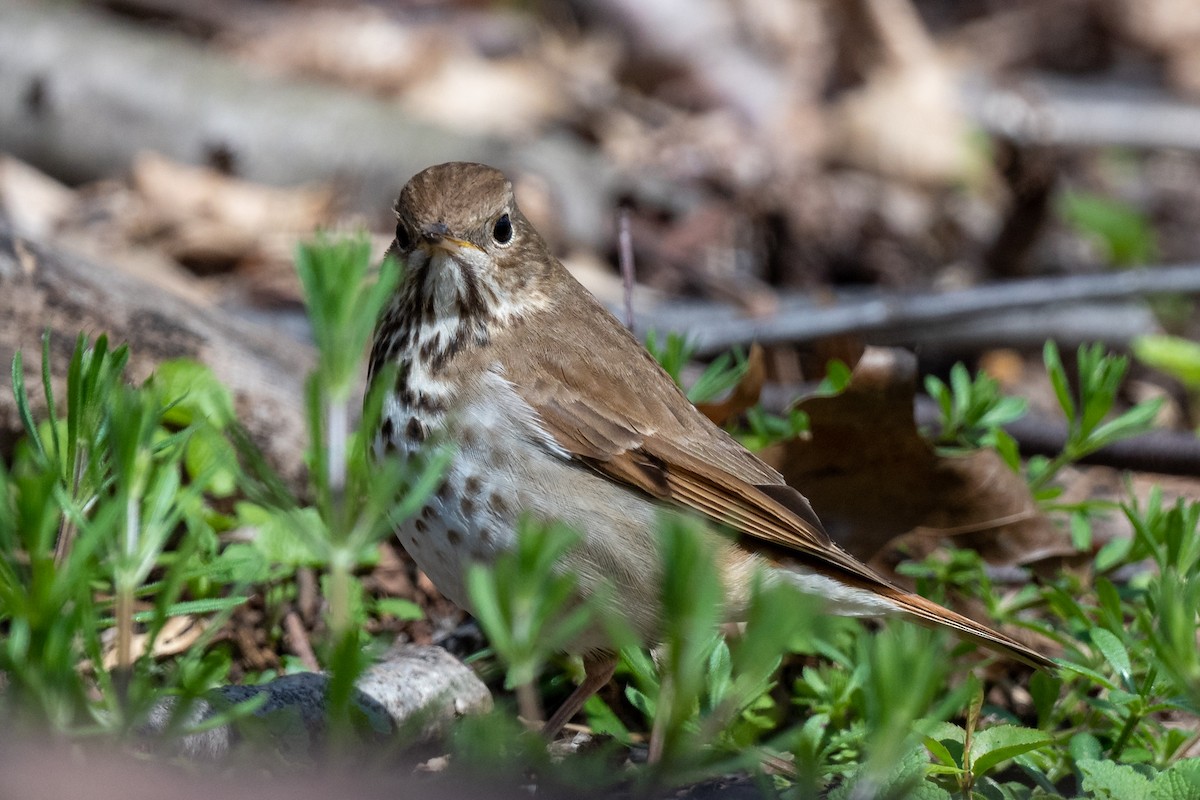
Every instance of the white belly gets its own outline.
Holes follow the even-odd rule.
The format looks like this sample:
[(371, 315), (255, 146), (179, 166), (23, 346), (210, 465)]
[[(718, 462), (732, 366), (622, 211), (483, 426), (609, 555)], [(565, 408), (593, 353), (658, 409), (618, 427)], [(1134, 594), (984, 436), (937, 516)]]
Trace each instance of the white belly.
[[(660, 561), (656, 537), (660, 506), (580, 465), (547, 436), (531, 410), (504, 379), (493, 373), (487, 379), (486, 402), (460, 403), (441, 430), (430, 431), (431, 437), (444, 436), (456, 449), (440, 490), (428, 498), (422, 510), (399, 525), (398, 535), (407, 552), (447, 598), (472, 611), (464, 574), (472, 562), (488, 563), (514, 544), (517, 525), (523, 512), (541, 520), (561, 520), (581, 532), (584, 541), (563, 560), (562, 568), (577, 574), (581, 595), (587, 596), (600, 584), (609, 584), (611, 595), (638, 630), (649, 636), (657, 618), (656, 602), (633, 602), (631, 598), (655, 597)], [(397, 428), (407, 412), (397, 407)], [(578, 648), (587, 649), (593, 637), (587, 635)]]

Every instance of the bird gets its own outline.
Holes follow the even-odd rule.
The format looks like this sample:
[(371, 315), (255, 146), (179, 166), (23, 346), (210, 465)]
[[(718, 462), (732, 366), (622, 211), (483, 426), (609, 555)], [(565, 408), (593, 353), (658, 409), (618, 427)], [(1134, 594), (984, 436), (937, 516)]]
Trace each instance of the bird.
[[(454, 162), (428, 167), (406, 182), (395, 205), (396, 231), (389, 251), (404, 262), (404, 277), (379, 316), (371, 348), (368, 381), (387, 375), (375, 448), (410, 458), (434, 439), (451, 443), (453, 453), (441, 483), (419, 512), (396, 526), (401, 544), (443, 595), (470, 612), (464, 572), (470, 563), (490, 563), (513, 545), (521, 515), (564, 522), (582, 533), (581, 542), (562, 557), (561, 569), (573, 572), (580, 597), (597, 596), (605, 586), (639, 638), (652, 645), (662, 626), (659, 590), (663, 567), (657, 533), (664, 509), (690, 514), (706, 523), (697, 529), (714, 556), (731, 618), (745, 609), (756, 574), (763, 573), (819, 598), (829, 613), (857, 616), (904, 615), (927, 626), (947, 628), (1041, 670), (1055, 666), (1049, 658), (1008, 636), (896, 585), (834, 544), (807, 499), (778, 473), (697, 410), (643, 345), (562, 265), (517, 205), (512, 184), (498, 169), (478, 163)], [(584, 680), (542, 727), (548, 737), (557, 733), (612, 676), (617, 658), (601, 632), (592, 630), (571, 645), (583, 658)]]

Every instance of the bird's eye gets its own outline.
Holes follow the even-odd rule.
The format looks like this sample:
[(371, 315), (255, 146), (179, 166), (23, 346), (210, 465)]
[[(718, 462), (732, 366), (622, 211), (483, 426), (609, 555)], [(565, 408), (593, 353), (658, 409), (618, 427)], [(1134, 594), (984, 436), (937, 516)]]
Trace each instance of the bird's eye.
[(496, 222), (493, 231), (493, 236), (496, 242), (500, 244), (506, 244), (512, 239), (513, 230), (510, 218), (508, 214), (503, 214)]
[(401, 251), (406, 251), (410, 249), (412, 245), (412, 239), (404, 223), (401, 222), (397, 224), (395, 235), (396, 248)]

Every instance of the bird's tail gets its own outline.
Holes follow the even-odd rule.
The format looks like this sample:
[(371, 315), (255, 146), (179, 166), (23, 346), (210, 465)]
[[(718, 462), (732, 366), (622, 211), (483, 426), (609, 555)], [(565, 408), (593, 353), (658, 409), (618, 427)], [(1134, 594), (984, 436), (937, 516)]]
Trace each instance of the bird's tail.
[(914, 617), (921, 623), (931, 627), (944, 627), (966, 636), (993, 650), (1004, 653), (1034, 668), (1052, 670), (1056, 668), (1056, 664), (1049, 658), (1008, 636), (918, 595), (910, 593), (889, 585), (880, 593), (893, 603), (899, 610)]

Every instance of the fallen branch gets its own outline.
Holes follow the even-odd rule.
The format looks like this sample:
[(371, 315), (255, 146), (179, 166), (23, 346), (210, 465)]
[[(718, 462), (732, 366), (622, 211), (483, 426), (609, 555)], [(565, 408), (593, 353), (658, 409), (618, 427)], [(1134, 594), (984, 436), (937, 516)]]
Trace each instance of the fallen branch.
[[(641, 320), (652, 320), (654, 329), (680, 332), (691, 338), (700, 355), (710, 355), (755, 341), (765, 345), (806, 341), (846, 334), (860, 334), (875, 343), (911, 343), (917, 331), (968, 321), (967, 329), (979, 325), (986, 314), (995, 319), (1022, 311), (1040, 310), (1036, 344), (1048, 337), (1044, 335), (1057, 318), (1064, 321), (1072, 304), (1120, 300), (1158, 294), (1200, 294), (1200, 265), (1187, 265), (1091, 275), (1029, 279), (937, 294), (874, 293), (866, 297), (850, 298), (831, 306), (821, 306), (805, 295), (781, 295), (776, 314), (757, 318), (744, 317), (732, 306), (710, 302), (673, 303), (639, 311)], [(1118, 328), (1110, 309), (1103, 331), (1145, 333), (1137, 319)], [(1052, 316), (1044, 312), (1053, 307)]]
[[(509, 170), (531, 172), (548, 181), (561, 212), (564, 229), (571, 240), (598, 246), (606, 243), (613, 197), (621, 188), (615, 170), (571, 135), (557, 134), (513, 142), (447, 131), (414, 119), (393, 103), (340, 87), (277, 78), (256, 72), (177, 34), (148, 31), (78, 5), (34, 4), (0, 0), (0, 96), (13, 101), (0, 103), (0, 148), (61, 179), (74, 183), (108, 176), (129, 166), (140, 151), (153, 150), (183, 163), (227, 166), (241, 178), (285, 186), (306, 181), (336, 181), (350, 207), (376, 216), (389, 207), (406, 180), (423, 167), (450, 160), (478, 160)], [(658, 194), (647, 178), (636, 180)]]
[(1107, 147), (1168, 148), (1200, 151), (1200, 105), (1179, 101), (1163, 93), (1145, 89), (1135, 90), (1112, 84), (1094, 84), (1044, 79), (1022, 81), (1014, 87), (1000, 87), (979, 82), (963, 87), (964, 100), (973, 119), (986, 131), (1025, 144)]
[[(314, 359), (309, 345), (281, 335), (279, 329), (245, 322), (195, 297), (185, 298), (112, 266), (103, 266), (52, 247), (35, 244), (14, 236), (5, 220), (0, 216), (0, 339), (0, 362), (6, 376), (15, 351), (22, 350), (26, 385), (34, 389), (42, 384), (39, 366), (43, 332), (51, 336), (50, 372), (55, 390), (61, 398), (72, 349), (80, 331), (94, 337), (106, 332), (113, 345), (128, 341), (131, 346), (129, 369), (131, 379), (142, 380), (163, 359), (186, 357), (206, 363), (233, 392), (238, 417), (278, 470), (293, 483), (298, 483), (304, 471), (303, 379)], [(23, 431), (10, 388), (0, 391), (0, 453), (7, 453)], [(45, 416), (45, 407), (37, 390), (31, 390), (35, 418)]]

